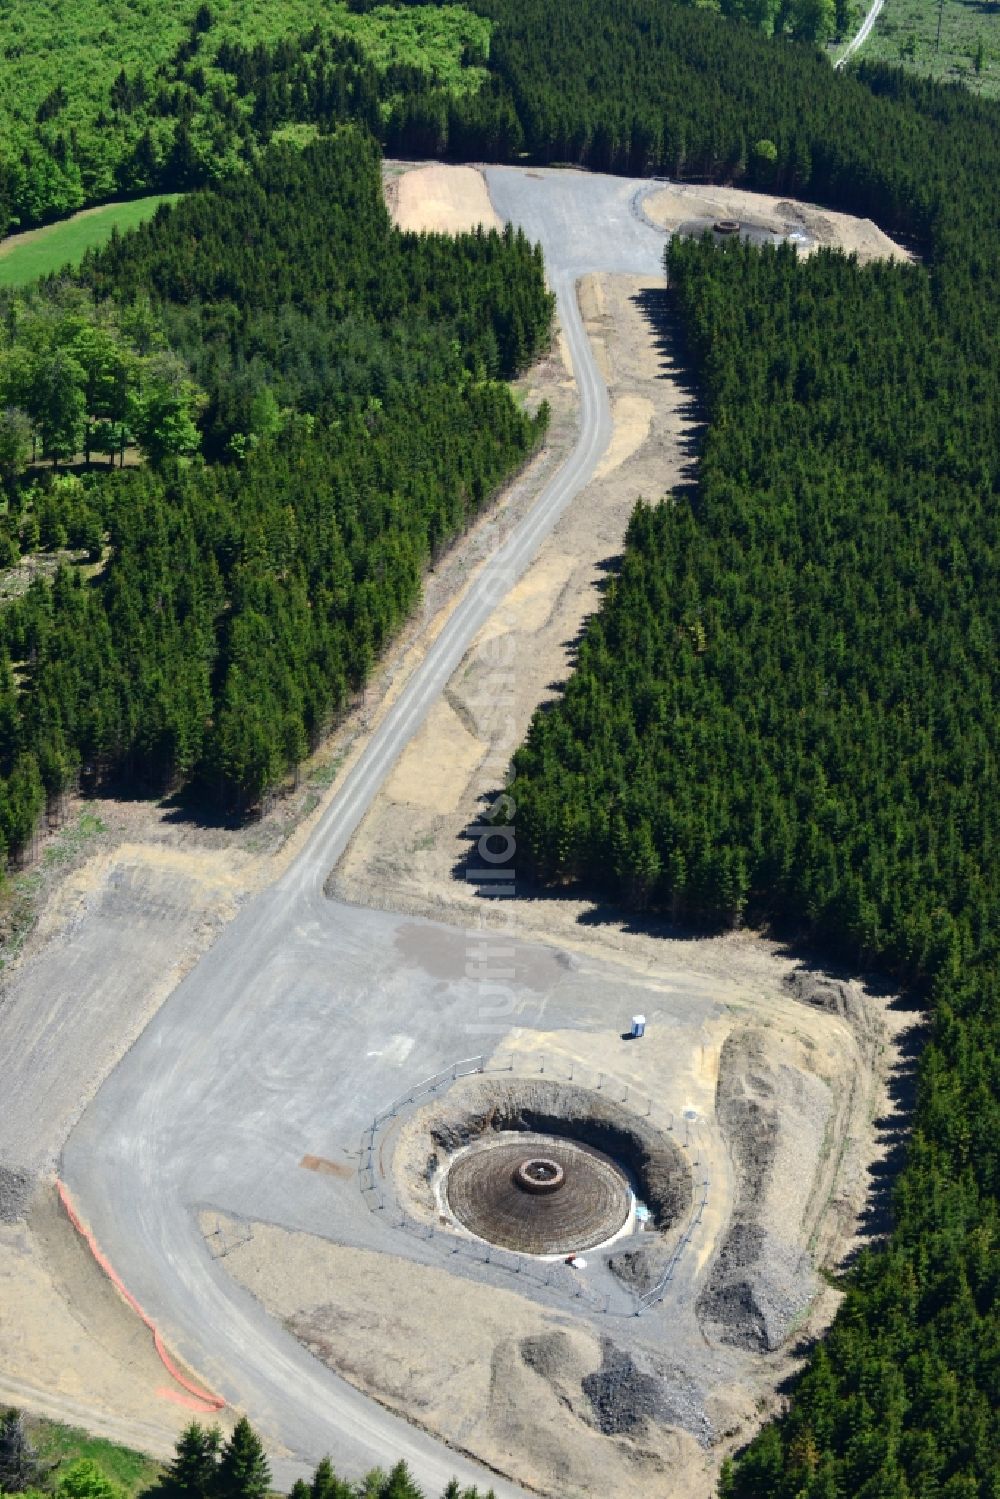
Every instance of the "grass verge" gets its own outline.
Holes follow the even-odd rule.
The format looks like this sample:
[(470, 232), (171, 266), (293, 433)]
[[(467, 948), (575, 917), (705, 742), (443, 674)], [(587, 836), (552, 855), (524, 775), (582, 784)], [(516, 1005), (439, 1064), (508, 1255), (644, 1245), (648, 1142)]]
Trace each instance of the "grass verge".
[(109, 1480), (123, 1489), (128, 1496), (135, 1496), (151, 1486), (161, 1471), (161, 1464), (145, 1454), (88, 1433), (80, 1429), (42, 1418), (30, 1417), (27, 1422), (31, 1440), (37, 1449), (40, 1458), (46, 1466), (57, 1465), (52, 1475), (57, 1481), (59, 1467), (78, 1459), (89, 1459), (97, 1465)]

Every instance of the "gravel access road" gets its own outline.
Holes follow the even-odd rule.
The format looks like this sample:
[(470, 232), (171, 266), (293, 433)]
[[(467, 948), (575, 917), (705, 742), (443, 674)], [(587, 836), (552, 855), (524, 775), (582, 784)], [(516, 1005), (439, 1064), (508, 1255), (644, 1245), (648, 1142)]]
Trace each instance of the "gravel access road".
[[(458, 1057), (492, 1049), (512, 1022), (541, 1029), (607, 1026), (609, 985), (618, 988), (624, 1013), (657, 1003), (630, 975), (593, 967), (544, 946), (519, 946), (508, 1014), (499, 1020), (468, 971), (469, 937), (449, 927), (351, 907), (324, 897), (325, 882), (398, 755), (419, 727), (481, 626), (528, 565), (561, 513), (591, 478), (612, 434), (608, 397), (585, 336), (573, 288), (587, 271), (646, 272), (657, 285), (665, 237), (636, 216), (631, 201), (644, 183), (581, 174), (496, 168), (485, 173), (496, 211), (541, 241), (580, 391), (580, 433), (572, 454), (460, 602), (353, 768), (309, 841), (281, 880), (247, 904), (170, 998), (103, 1086), (64, 1146), (61, 1175), (122, 1279), (160, 1326), (165, 1339), (214, 1389), (247, 1412), (275, 1450), (275, 1478), (284, 1484), (327, 1451), (348, 1475), (403, 1457), (429, 1496), (441, 1492), (451, 1475), (507, 1496), (520, 1492), (368, 1400), (306, 1353), (212, 1257), (197, 1223), (198, 1210), (207, 1206), (340, 1237), (356, 1242), (386, 1249), (373, 1214), (358, 1214), (358, 1184), (298, 1169), (304, 1151), (355, 1165), (359, 1135), (374, 1109)], [(692, 1020), (713, 1010), (714, 1000), (692, 982)]]
[(835, 70), (841, 69), (844, 65), (863, 45), (869, 36), (883, 8), (884, 0), (872, 0), (872, 3), (856, 33), (851, 39), (843, 52), (834, 64)]

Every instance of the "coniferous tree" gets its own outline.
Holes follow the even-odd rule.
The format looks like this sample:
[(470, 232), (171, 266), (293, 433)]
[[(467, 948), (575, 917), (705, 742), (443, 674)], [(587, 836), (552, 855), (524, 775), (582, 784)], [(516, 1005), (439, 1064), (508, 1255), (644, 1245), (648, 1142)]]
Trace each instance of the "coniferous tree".
[(8, 1408), (0, 1412), (0, 1493), (16, 1494), (28, 1489), (40, 1486), (44, 1476), (44, 1470), (35, 1448), (28, 1437), (23, 1413), (15, 1408)]
[(414, 1482), (404, 1461), (400, 1460), (392, 1468), (379, 1492), (379, 1499), (423, 1499), (422, 1493)]
[(351, 1499), (351, 1489), (350, 1485), (338, 1479), (334, 1471), (329, 1457), (324, 1457), (318, 1464), (308, 1491), (310, 1499)]
[(270, 1467), (261, 1441), (245, 1417), (240, 1417), (220, 1454), (213, 1487), (213, 1499), (267, 1499), (270, 1490), (271, 1476)]
[(191, 1422), (182, 1432), (176, 1443), (174, 1457), (156, 1489), (165, 1499), (212, 1499), (215, 1494), (220, 1454), (222, 1447), (222, 1433), (218, 1426), (206, 1428), (197, 1422)]

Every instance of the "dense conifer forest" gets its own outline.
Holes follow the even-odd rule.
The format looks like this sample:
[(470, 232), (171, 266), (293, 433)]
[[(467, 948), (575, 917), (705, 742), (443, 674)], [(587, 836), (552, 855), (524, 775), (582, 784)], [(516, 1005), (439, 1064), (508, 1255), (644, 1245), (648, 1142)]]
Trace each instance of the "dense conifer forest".
[(279, 0), (129, 6), (125, 28), (111, 0), (44, 0), (44, 7), (3, 0), (5, 96), (0, 103), (0, 235), (65, 216), (83, 206), (126, 195), (187, 190), (249, 167), (277, 133), (327, 130), (349, 119), (363, 123), (392, 154), (510, 161), (524, 152), (539, 160), (589, 164), (596, 169), (693, 175), (720, 172), (756, 186), (808, 187), (816, 151), (825, 192), (838, 174), (823, 170), (826, 148), (838, 156), (858, 128), (878, 186), (886, 143), (875, 128), (881, 117), (865, 90), (834, 76), (818, 49), (769, 45), (761, 34), (775, 27), (820, 38), (846, 21), (847, 0), (722, 0), (725, 16), (658, 0), (582, 0), (576, 5), (535, 0), (470, 0), (466, 6), (442, 6), (417, 0), (386, 7), (373, 1)]
[[(710, 928), (750, 920), (808, 938), (815, 952), (894, 976), (931, 1014), (907, 1163), (897, 1185), (893, 1239), (852, 1269), (841, 1314), (793, 1391), (790, 1407), (723, 1476), (729, 1499), (997, 1499), (998, 1308), (997, 499), (1000, 483), (1000, 112), (968, 95), (876, 67), (837, 77), (815, 49), (765, 39), (745, 24), (648, 0), (472, 0), (492, 27), (488, 58), (469, 52), (478, 87), (462, 89), (419, 66), (392, 76), (320, 29), (222, 53), (218, 148), (248, 173), (91, 259), (78, 286), (7, 304), (4, 348), (31, 427), (18, 434), (59, 456), (73, 431), (114, 453), (123, 423), (139, 435), (151, 467), (80, 489), (56, 486), (33, 523), (108, 558), (92, 583), (66, 570), (6, 613), (0, 701), (5, 777), (0, 823), (13, 849), (76, 766), (161, 784), (194, 774), (232, 800), (253, 798), (321, 732), (415, 596), (421, 565), (531, 446), (537, 432), (494, 381), (533, 354), (549, 316), (536, 256), (518, 237), (465, 236), (455, 248), (391, 235), (378, 204), (374, 148), (341, 133), (300, 160), (258, 153), (290, 126), (327, 132), (356, 117), (392, 150), (724, 179), (867, 214), (919, 251), (917, 267), (859, 269), (836, 256), (673, 247), (670, 295), (709, 422), (696, 494), (637, 510), (618, 575), (581, 645), (579, 668), (557, 707), (538, 716), (515, 766), (520, 848), (541, 881), (579, 881), (619, 902)], [(151, 83), (164, 112), (117, 185), (128, 190), (192, 188), (217, 170), (194, 119), (200, 32), (157, 80), (127, 72), (108, 108), (144, 112)], [(40, 174), (4, 158), (5, 218), (63, 211)], [(268, 215), (276, 190), (311, 200), (298, 171), (336, 172), (322, 233), (304, 212)], [(271, 276), (238, 227), (251, 212), (282, 274)], [(101, 365), (85, 324), (106, 335), (118, 359)]]
[[(557, 707), (538, 714), (515, 764), (519, 855), (543, 882), (578, 882), (617, 901), (710, 929), (750, 920), (806, 939), (814, 951), (893, 976), (932, 1012), (906, 1166), (895, 1190), (895, 1229), (889, 1248), (864, 1255), (848, 1278), (846, 1305), (794, 1391), (789, 1415), (767, 1429), (723, 1476), (729, 1499), (899, 1499), (928, 1494), (993, 1499), (998, 1473), (998, 1112), (997, 613), (1000, 357), (997, 342), (1000, 115), (965, 95), (875, 69), (852, 81), (822, 74), (812, 56), (779, 47), (756, 80), (746, 64), (761, 44), (740, 35), (727, 61), (708, 22), (702, 53), (714, 66), (689, 72), (688, 120), (715, 99), (715, 135), (690, 133), (704, 174), (729, 177), (758, 130), (774, 143), (773, 185), (871, 215), (918, 245), (924, 265), (861, 269), (830, 253), (800, 264), (792, 253), (678, 244), (669, 252), (670, 298), (708, 421), (696, 494), (637, 509), (619, 572), (581, 645), (578, 667)], [(612, 121), (621, 91), (609, 78), (563, 118), (567, 126)], [(525, 49), (520, 72), (557, 120), (559, 69), (533, 70)], [(764, 154), (750, 149), (750, 179), (767, 183)], [(616, 139), (628, 140), (628, 109)]]
[[(124, 415), (156, 397), (148, 423), (151, 463), (143, 469), (56, 480), (22, 524), (51, 544), (82, 543), (106, 563), (88, 583), (78, 568), (60, 567), (52, 587), (39, 579), (0, 616), (0, 686), (5, 780), (0, 791), (0, 837), (11, 854), (29, 837), (41, 809), (80, 775), (88, 786), (112, 777), (154, 791), (196, 778), (223, 803), (246, 807), (301, 760), (364, 682), (376, 657), (418, 599), (423, 569), (532, 449), (546, 422), (522, 414), (502, 380), (531, 358), (547, 334), (551, 309), (538, 252), (518, 233), (476, 233), (452, 239), (400, 234), (392, 228), (382, 199), (378, 152), (371, 139), (350, 129), (304, 151), (276, 146), (251, 174), (191, 198), (87, 261), (80, 286), (53, 282), (28, 301), (8, 296), (4, 320), (8, 379), (24, 383), (29, 414), (75, 451), (85, 431), (116, 430), (115, 402), (123, 391)], [(161, 366), (186, 356), (195, 372), (169, 382)], [(183, 467), (176, 447), (202, 450)], [(14, 523), (23, 489), (10, 486)]]
[(516, 764), (518, 854), (542, 880), (581, 880), (619, 902), (708, 928), (766, 922), (857, 968), (889, 971), (935, 1006), (935, 1036), (923, 1059), (919, 1110), (890, 1253), (861, 1262), (844, 1312), (805, 1380), (788, 1422), (761, 1438), (726, 1490), (736, 1496), (988, 1494), (995, 1470), (997, 1091), (1000, 1055), (996, 1030), (998, 559), (995, 428), (981, 419), (996, 397), (960, 359), (922, 270), (854, 266), (832, 254), (799, 264), (794, 254), (676, 243), (670, 253), (670, 278), (709, 420), (697, 494), (635, 512), (621, 569), (582, 643), (577, 668), (558, 707), (538, 714)]

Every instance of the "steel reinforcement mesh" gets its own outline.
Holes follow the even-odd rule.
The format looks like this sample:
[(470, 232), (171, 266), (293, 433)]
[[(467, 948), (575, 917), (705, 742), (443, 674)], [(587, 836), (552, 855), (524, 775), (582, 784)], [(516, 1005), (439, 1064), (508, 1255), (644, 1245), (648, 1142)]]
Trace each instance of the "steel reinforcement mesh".
[[(564, 1253), (583, 1250), (610, 1239), (627, 1222), (632, 1196), (624, 1173), (607, 1157), (589, 1147), (564, 1139), (525, 1133), (514, 1142), (484, 1142), (457, 1156), (448, 1170), (445, 1187), (448, 1205), (457, 1220), (476, 1236), (507, 1249), (533, 1254)], [(558, 1190), (541, 1193), (528, 1191), (518, 1184), (518, 1166), (538, 1156), (557, 1163), (565, 1177)]]

